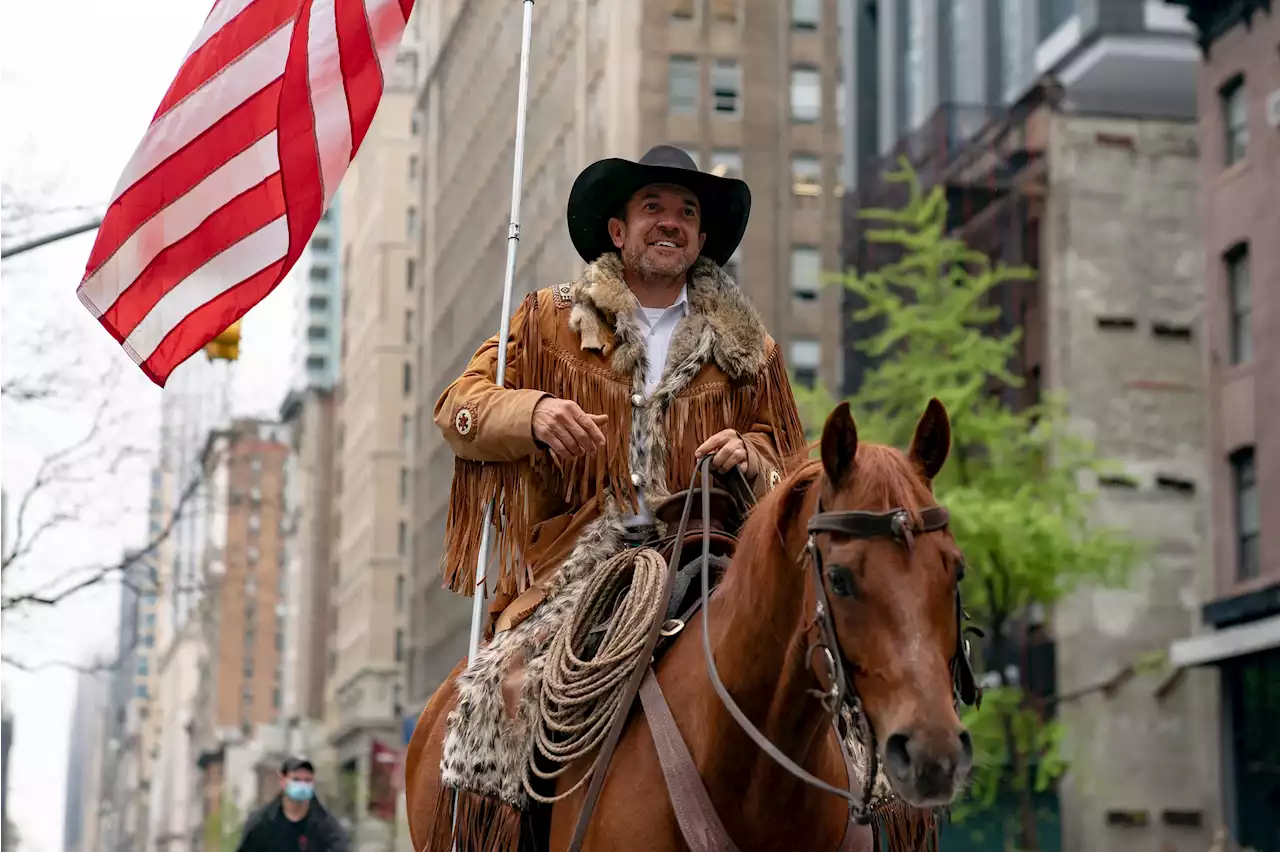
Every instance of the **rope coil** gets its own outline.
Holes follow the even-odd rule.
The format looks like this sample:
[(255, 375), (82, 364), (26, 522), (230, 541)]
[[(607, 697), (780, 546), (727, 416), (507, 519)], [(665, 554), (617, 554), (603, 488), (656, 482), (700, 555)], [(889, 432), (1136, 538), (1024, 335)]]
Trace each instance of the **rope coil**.
[[(565, 627), (553, 639), (547, 654), (529, 770), (544, 781), (560, 777), (571, 765), (597, 749), (607, 735), (628, 681), (635, 668), (648, 662), (640, 659), (652, 623), (662, 617), (667, 563), (657, 551), (650, 548), (632, 548), (614, 555), (591, 573)], [(523, 780), (526, 793), (535, 801), (550, 805), (572, 794), (594, 775), (599, 753), (578, 782), (562, 793), (548, 797), (535, 791), (528, 772)], [(599, 649), (589, 661), (578, 656), (594, 628), (607, 624)], [(539, 755), (557, 768), (544, 771), (538, 764)]]

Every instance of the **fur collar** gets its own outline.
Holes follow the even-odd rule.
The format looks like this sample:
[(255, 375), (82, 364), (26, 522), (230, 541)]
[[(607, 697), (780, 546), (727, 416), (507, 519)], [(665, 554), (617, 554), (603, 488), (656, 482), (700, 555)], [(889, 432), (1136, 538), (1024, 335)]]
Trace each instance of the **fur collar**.
[[(688, 284), (689, 312), (673, 333), (667, 367), (682, 363), (696, 348), (706, 333), (710, 335), (710, 359), (734, 380), (753, 378), (764, 366), (766, 333), (759, 315), (743, 294), (738, 284), (710, 259), (700, 258), (692, 268)], [(610, 358), (615, 372), (629, 376), (644, 372), (644, 345), (635, 316), (639, 303), (624, 281), (621, 257), (610, 252), (589, 265), (579, 280), (570, 286), (569, 299), (572, 306), (569, 327), (580, 335), (582, 348), (595, 350)]]

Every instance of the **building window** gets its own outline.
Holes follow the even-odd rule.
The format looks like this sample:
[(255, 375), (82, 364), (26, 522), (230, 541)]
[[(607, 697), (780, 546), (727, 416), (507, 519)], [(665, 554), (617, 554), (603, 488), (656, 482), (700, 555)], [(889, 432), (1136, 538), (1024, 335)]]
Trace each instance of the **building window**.
[(731, 149), (717, 149), (712, 152), (711, 163), (711, 173), (724, 177), (741, 178), (742, 172), (742, 158), (739, 151)]
[(309, 341), (323, 341), (328, 339), (328, 328), (321, 326), (310, 326), (307, 331), (307, 336)]
[(419, 158), (415, 155), (411, 155), (408, 162), (408, 177), (411, 182), (417, 181), (418, 176)]
[(412, 429), (411, 418), (407, 415), (402, 415), (401, 422), (402, 420), (401, 439), (402, 449), (407, 452), (410, 448), (411, 444)]
[(816, 156), (805, 154), (794, 154), (792, 158), (792, 169), (793, 194), (797, 196), (816, 197), (822, 195), (822, 167), (821, 160)]
[(244, 678), (252, 678), (254, 672), (253, 657), (245, 657), (243, 668)]
[(740, 95), (742, 83), (741, 67), (735, 59), (716, 59), (711, 72), (711, 81), (714, 109), (717, 114), (728, 116), (737, 116), (740, 111)]
[(1259, 576), (1260, 568), (1259, 540), (1260, 516), (1254, 449), (1250, 447), (1239, 450), (1230, 457), (1233, 479), (1236, 549), (1236, 576), (1238, 581), (1247, 581)]
[(394, 640), (395, 644), (394, 651), (394, 660), (402, 663), (404, 654), (404, 634), (402, 629), (397, 628), (394, 635)]
[(405, 587), (405, 579), (404, 575), (398, 575), (396, 579), (395, 600), (396, 611), (399, 612), (403, 611)]
[(695, 115), (698, 108), (699, 74), (696, 58), (681, 56), (671, 56), (669, 60), (669, 90), (668, 94), (669, 112), (676, 115)]
[(326, 359), (321, 356), (309, 356), (306, 360), (306, 367), (308, 371), (318, 372), (326, 369)]
[(739, 18), (739, 8), (740, 0), (709, 0), (711, 7), (713, 20), (722, 23), (734, 24), (738, 22)]
[(320, 312), (328, 311), (329, 306), (329, 300), (327, 296), (321, 295), (313, 295), (308, 298), (308, 307), (311, 311)]
[(818, 30), (821, 16), (821, 0), (791, 0), (791, 25), (794, 30)]
[(690, 21), (695, 18), (696, 8), (696, 4), (695, 0), (670, 0), (670, 18), (681, 21)]
[(1247, 106), (1243, 76), (1236, 76), (1222, 87), (1219, 94), (1221, 103), (1225, 140), (1224, 153), (1225, 165), (1229, 166), (1244, 158), (1247, 149), (1248, 135)]
[(791, 343), (790, 356), (791, 367), (797, 383), (810, 388), (816, 384), (820, 362), (820, 345), (818, 341), (810, 339), (796, 339)]
[(138, 665), (137, 672), (139, 676), (148, 676), (148, 658), (144, 656), (138, 658)]
[(281, 706), (281, 691), (279, 687), (275, 687), (273, 690), (273, 708), (278, 711)]
[(402, 556), (406, 556), (408, 552), (408, 531), (406, 522), (399, 520), (397, 530), (397, 547), (398, 555)]
[(790, 85), (791, 115), (792, 121), (798, 123), (815, 123), (821, 119), (821, 86), (820, 73), (817, 69), (809, 67), (792, 68)]
[(406, 238), (412, 241), (415, 237), (417, 230), (417, 208), (410, 206), (407, 211), (406, 224)]
[(418, 110), (414, 110), (411, 114), (411, 135), (416, 136), (420, 135), (421, 131), (421, 123), (422, 119), (421, 114)]
[(1248, 246), (1243, 244), (1229, 251), (1225, 258), (1230, 314), (1230, 363), (1234, 365), (1248, 361), (1252, 355), (1251, 305), (1252, 300)]
[(405, 362), (403, 366), (402, 387), (404, 396), (409, 396), (412, 391), (412, 368), (410, 362)]
[(330, 277), (330, 268), (327, 266), (312, 266), (309, 271), (309, 276), (312, 281), (324, 283), (329, 281)]
[(136, 687), (136, 697), (142, 699), (146, 699), (149, 697), (147, 684), (143, 683), (139, 683)]
[(321, 252), (325, 252), (329, 251), (331, 244), (330, 240), (326, 237), (316, 236), (311, 241), (311, 247), (313, 251)]
[(409, 470), (405, 467), (400, 468), (399, 492), (401, 505), (407, 504), (409, 496)]
[(413, 342), (413, 319), (414, 315), (412, 310), (406, 310), (404, 318), (404, 342), (407, 344)]
[(817, 299), (821, 285), (821, 266), (820, 249), (812, 246), (793, 246), (791, 253), (791, 285), (793, 297), (802, 301), (812, 301)]
[(414, 258), (408, 258), (406, 262), (406, 290), (412, 291), (414, 287), (414, 282), (416, 275), (416, 266)]
[(252, 706), (252, 691), (247, 685), (242, 692), (242, 701), (245, 706)]

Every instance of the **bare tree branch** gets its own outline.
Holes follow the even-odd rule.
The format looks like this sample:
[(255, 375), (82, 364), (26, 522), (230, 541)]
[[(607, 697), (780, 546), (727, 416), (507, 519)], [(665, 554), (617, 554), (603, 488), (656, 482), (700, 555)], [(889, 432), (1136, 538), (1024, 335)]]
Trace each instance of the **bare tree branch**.
[(117, 562), (86, 569), (78, 569), (67, 573), (74, 574), (88, 569), (88, 576), (70, 586), (53, 593), (44, 593), (43, 589), (56, 584), (56, 580), (33, 592), (14, 595), (0, 599), (0, 611), (7, 611), (23, 605), (54, 606), (71, 596), (101, 583), (108, 578), (118, 574), (126, 575), (136, 566), (145, 565), (145, 560), (152, 556), (171, 535), (178, 522), (199, 493), (209, 474), (216, 466), (216, 460), (206, 459), (199, 472), (183, 489), (169, 514), (165, 523), (142, 548), (129, 551)]

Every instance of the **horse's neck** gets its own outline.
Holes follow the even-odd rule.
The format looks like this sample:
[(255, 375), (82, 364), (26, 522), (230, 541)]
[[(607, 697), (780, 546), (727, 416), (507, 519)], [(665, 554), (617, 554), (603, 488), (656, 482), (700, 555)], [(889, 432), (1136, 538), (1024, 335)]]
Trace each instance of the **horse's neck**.
[[(756, 560), (761, 554), (747, 554), (729, 570), (734, 575), (711, 603), (712, 647), (721, 679), (744, 713), (775, 746), (809, 771), (817, 773), (824, 764), (830, 766), (832, 743), (830, 718), (819, 700), (809, 691), (819, 686), (805, 660), (808, 644), (808, 626), (813, 617), (814, 599), (808, 577), (798, 563), (801, 544), (787, 541), (787, 564), (746, 564), (746, 560)], [(763, 752), (731, 717), (708, 681), (708, 704), (714, 723), (708, 727), (708, 765), (736, 767), (748, 773), (747, 784), (780, 805), (787, 799), (786, 790), (798, 790), (805, 785)]]

